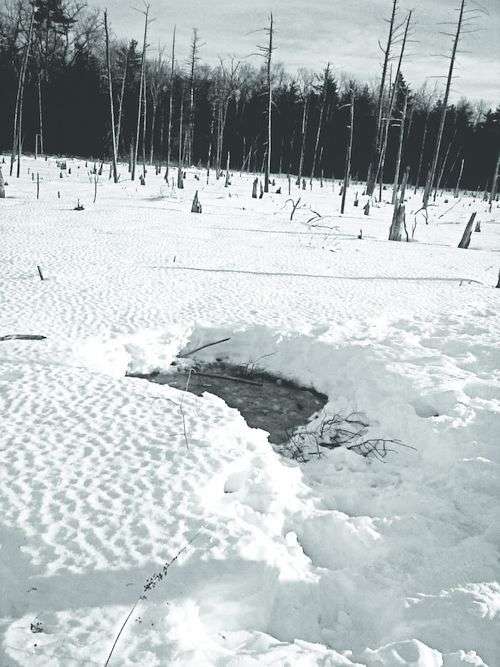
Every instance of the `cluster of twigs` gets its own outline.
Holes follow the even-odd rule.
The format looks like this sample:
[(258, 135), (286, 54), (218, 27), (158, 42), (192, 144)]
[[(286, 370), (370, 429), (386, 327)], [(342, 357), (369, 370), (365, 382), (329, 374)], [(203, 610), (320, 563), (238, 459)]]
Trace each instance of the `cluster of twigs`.
[(398, 439), (386, 438), (373, 438), (367, 437), (369, 424), (360, 412), (352, 412), (347, 415), (339, 413), (324, 418), (317, 428), (311, 429), (302, 429), (291, 434), (285, 448), (292, 457), (303, 462), (307, 461), (313, 456), (322, 457), (322, 448), (331, 449), (342, 447), (355, 452), (367, 458), (373, 457), (380, 461), (386, 458), (387, 454), (397, 452), (399, 448), (416, 449)]

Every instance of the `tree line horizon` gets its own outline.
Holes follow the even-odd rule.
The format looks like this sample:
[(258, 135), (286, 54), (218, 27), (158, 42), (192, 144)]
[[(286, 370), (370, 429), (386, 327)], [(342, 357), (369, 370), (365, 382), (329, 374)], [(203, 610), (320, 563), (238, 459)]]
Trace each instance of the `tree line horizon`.
[(256, 50), (263, 56), (261, 67), (231, 57), (211, 66), (202, 62), (203, 45), (198, 29), (189, 34), (190, 52), (186, 63), (176, 60), (175, 49), (180, 38), (173, 26), (169, 44), (148, 55), (149, 7), (145, 7), (144, 33), (136, 41), (109, 37), (113, 18), (74, 0), (5, 0), (0, 5), (0, 145), (1, 151), (79, 156), (105, 162), (117, 157), (157, 168), (210, 164), (218, 173), (227, 168), (255, 173), (282, 173), (304, 178), (342, 178), (346, 171), (346, 151), (349, 147), (349, 173), (355, 181), (378, 178), (382, 182), (397, 181), (405, 171), (410, 185), (425, 186), (430, 171), (434, 170), (431, 187), (455, 188), (459, 181), (464, 188), (489, 191), (496, 186), (500, 140), (500, 104), (491, 109), (463, 98), (450, 105), (447, 93), (428, 83), (414, 89), (404, 76), (404, 45), (411, 27), (411, 13), (402, 15), (397, 0), (388, 1), (392, 21), (380, 87), (335, 73), (331, 62), (316, 71), (303, 68), (293, 75), (272, 58), (275, 46), (272, 17)]

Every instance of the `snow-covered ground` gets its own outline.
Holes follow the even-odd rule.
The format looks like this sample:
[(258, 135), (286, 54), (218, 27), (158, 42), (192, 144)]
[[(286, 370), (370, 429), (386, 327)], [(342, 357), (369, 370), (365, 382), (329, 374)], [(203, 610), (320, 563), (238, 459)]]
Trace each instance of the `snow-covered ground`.
[[(500, 209), (468, 197), (438, 197), (427, 226), (420, 216), (413, 243), (387, 242), (391, 206), (373, 207), (369, 218), (352, 205), (356, 186), (350, 189), (346, 214), (340, 217), (339, 183), (301, 192), (292, 185), (292, 198), (303, 197), (291, 223), (287, 193), (251, 199), (252, 176), (234, 174), (230, 188), (189, 171), (184, 191), (173, 190), (151, 172), (144, 187), (125, 179), (116, 186), (103, 176), (93, 205), (94, 186), (82, 161), (70, 160), (62, 178), (53, 160), (24, 159), (21, 179), (8, 178), (7, 198), (0, 201), (0, 334), (41, 334), (46, 341), (0, 341), (0, 666), (103, 665), (121, 625), (149, 579), (182, 550), (165, 577), (137, 604), (114, 650), (110, 665), (318, 665), (415, 666), (500, 665), (499, 507), (500, 421), (500, 290), (494, 289), (500, 264)], [(379, 462), (340, 448), (301, 464), (281, 456), (268, 444), (266, 432), (249, 428), (239, 413), (211, 394), (200, 397), (124, 375), (166, 368), (181, 349), (227, 336), (232, 340), (199, 353), (203, 360), (219, 356), (260, 367), (313, 386), (330, 397), (324, 412), (359, 410), (367, 414), (371, 433), (409, 444)], [(456, 248), (467, 220), (474, 209), (482, 225), (467, 251)], [(199, 189), (203, 215), (190, 213), (194, 189)], [(410, 194), (408, 205), (410, 227), (421, 197)], [(28, 169), (40, 173), (40, 200)], [(324, 216), (311, 227), (312, 209)], [(287, 192), (286, 178), (277, 178), (276, 186)], [(79, 198), (86, 210), (73, 210)]]

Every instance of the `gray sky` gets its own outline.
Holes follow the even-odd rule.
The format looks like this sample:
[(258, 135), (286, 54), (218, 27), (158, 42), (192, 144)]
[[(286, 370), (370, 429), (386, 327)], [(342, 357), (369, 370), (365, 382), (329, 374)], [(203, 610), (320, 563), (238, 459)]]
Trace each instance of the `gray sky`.
[[(298, 67), (307, 67), (320, 71), (329, 60), (337, 74), (344, 72), (364, 81), (371, 81), (380, 75), (381, 56), (377, 41), (386, 42), (388, 25), (383, 20), (389, 16), (391, 0), (252, 0), (151, 0), (151, 13), (155, 20), (150, 27), (150, 45), (153, 50), (161, 43), (168, 46), (171, 40), (173, 25), (177, 25), (179, 64), (185, 63), (192, 28), (197, 27), (204, 45), (200, 54), (203, 62), (214, 63), (220, 57), (235, 55), (239, 60), (255, 51), (255, 45), (263, 40), (263, 35), (250, 33), (265, 25), (269, 11), (273, 11), (276, 23), (276, 60), (282, 62), (288, 71), (295, 72)], [(482, 6), (488, 10), (489, 16), (480, 15), (474, 22), (478, 33), (464, 35), (458, 60), (452, 98), (466, 96), (474, 100), (484, 99), (493, 106), (500, 104), (500, 0), (482, 0)], [(418, 41), (410, 46), (408, 59), (403, 69), (406, 78), (417, 88), (428, 77), (446, 75), (448, 61), (438, 54), (450, 54), (452, 38), (440, 35), (439, 31), (453, 32), (453, 26), (439, 24), (456, 20), (458, 0), (400, 0), (400, 16), (402, 20), (409, 9), (414, 8), (414, 21), (413, 39)], [(90, 0), (90, 4), (108, 9), (112, 31), (118, 37), (142, 39), (142, 16), (132, 7), (142, 7), (142, 0)], [(435, 78), (429, 78), (430, 85), (434, 86)]]

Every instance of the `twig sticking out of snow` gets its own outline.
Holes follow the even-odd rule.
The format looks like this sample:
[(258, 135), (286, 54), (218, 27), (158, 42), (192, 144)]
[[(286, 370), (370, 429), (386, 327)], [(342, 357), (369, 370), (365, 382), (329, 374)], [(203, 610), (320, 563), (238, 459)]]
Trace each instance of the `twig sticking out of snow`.
[(147, 599), (147, 593), (151, 590), (155, 588), (157, 584), (165, 578), (169, 569), (194, 542), (200, 534), (201, 528), (177, 553), (172, 559), (164, 564), (161, 570), (150, 577), (144, 585), (143, 592), (135, 602), (129, 612), (122, 624), (116, 636), (105, 663), (104, 662), (104, 667), (108, 666), (119, 639), (126, 625), (140, 602)]

